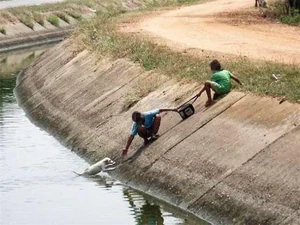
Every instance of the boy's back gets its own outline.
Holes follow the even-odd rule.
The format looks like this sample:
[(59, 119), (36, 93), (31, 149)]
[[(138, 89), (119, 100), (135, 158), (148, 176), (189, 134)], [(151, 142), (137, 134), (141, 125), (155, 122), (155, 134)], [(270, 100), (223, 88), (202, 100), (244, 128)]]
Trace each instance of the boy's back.
[(220, 86), (218, 92), (224, 94), (229, 92), (231, 88), (231, 78), (232, 74), (227, 70), (221, 70), (214, 73), (210, 80), (219, 84)]

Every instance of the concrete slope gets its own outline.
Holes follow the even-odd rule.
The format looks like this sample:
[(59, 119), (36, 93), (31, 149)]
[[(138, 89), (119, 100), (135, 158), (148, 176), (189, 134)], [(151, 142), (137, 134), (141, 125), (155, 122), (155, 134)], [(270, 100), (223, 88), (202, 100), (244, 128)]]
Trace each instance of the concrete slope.
[[(0, 53), (3, 53), (16, 50), (52, 43), (60, 42), (72, 32), (79, 21), (68, 15), (65, 16), (69, 19), (69, 23), (68, 23), (57, 17), (58, 21), (58, 25), (56, 26), (53, 25), (45, 19), (43, 26), (36, 22), (33, 22), (33, 27), (31, 28), (20, 22), (8, 22), (0, 25), (5, 30), (5, 34), (0, 33)], [(89, 12), (82, 15), (82, 18), (90, 18), (94, 16), (94, 13)]]
[[(209, 212), (214, 212), (223, 217), (222, 221), (234, 221), (240, 224), (299, 224), (299, 214), (295, 215), (297, 210), (299, 213), (300, 189), (299, 166), (294, 165), (300, 165), (299, 151), (300, 141), (300, 129), (298, 127), (287, 134), (278, 139), (269, 145), (252, 159), (236, 170), (229, 176), (212, 189), (204, 196), (200, 198), (190, 206), (194, 210), (200, 209)], [(247, 215), (256, 214), (260, 219), (259, 221), (254, 217), (243, 218)], [(294, 218), (288, 222), (281, 222), (290, 217)], [(212, 202), (214, 204), (206, 204)]]
[[(131, 125), (131, 113), (136, 110), (143, 111), (158, 108), (175, 107), (189, 98), (200, 88), (198, 85), (176, 80), (151, 72), (146, 72), (133, 63), (123, 59), (114, 60), (105, 58), (98, 59), (87, 51), (78, 51), (69, 40), (61, 44), (39, 57), (36, 63), (19, 76), (16, 91), (20, 103), (24, 108), (28, 116), (67, 146), (90, 162), (94, 162), (105, 156), (118, 160), (119, 167), (111, 174), (128, 185), (157, 197), (216, 224), (299, 224), (300, 186), (299, 178), (300, 164), (300, 105), (287, 102), (281, 104), (275, 99), (236, 92), (232, 92), (208, 109), (204, 108), (205, 96), (195, 102), (196, 114), (183, 121), (177, 113), (163, 113), (160, 138), (146, 147), (141, 147), (143, 141), (139, 138), (135, 138), (126, 161), (121, 162), (120, 151), (126, 144)], [(151, 91), (144, 91), (145, 96), (127, 111), (128, 98), (142, 87)]]

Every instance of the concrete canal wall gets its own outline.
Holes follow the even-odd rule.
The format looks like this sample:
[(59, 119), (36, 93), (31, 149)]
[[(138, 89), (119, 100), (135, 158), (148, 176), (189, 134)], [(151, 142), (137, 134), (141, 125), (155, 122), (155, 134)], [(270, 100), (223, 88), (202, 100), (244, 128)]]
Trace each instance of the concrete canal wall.
[[(119, 151), (125, 146), (131, 126), (131, 113), (136, 110), (143, 111), (152, 109), (177, 106), (199, 90), (199, 86), (185, 81), (178, 81), (150, 72), (145, 72), (138, 66), (124, 59), (113, 60), (106, 58), (98, 59), (88, 51), (77, 51), (70, 41), (65, 41), (41, 56), (36, 63), (19, 76), (16, 91), (20, 103), (29, 117), (77, 153), (92, 163), (105, 156), (115, 159), (120, 166), (112, 175), (123, 183), (175, 205), (215, 224), (245, 224), (252, 225), (265, 224), (292, 225), (300, 224), (300, 105), (287, 102), (280, 103), (275, 99), (237, 92), (232, 92), (208, 109), (204, 108), (205, 96), (201, 97), (195, 104), (196, 114), (184, 121), (175, 113), (163, 113), (160, 138), (145, 148), (141, 148), (142, 142), (141, 138), (135, 138), (126, 161), (122, 162)], [(127, 110), (129, 97), (135, 94), (138, 88), (149, 85), (157, 87)]]
[[(49, 22), (45, 18), (43, 26), (36, 22), (33, 23), (33, 28), (30, 28), (23, 23), (19, 22), (8, 22), (4, 24), (0, 24), (0, 28), (2, 28), (5, 32), (5, 34), (0, 32), (0, 53), (3, 53), (23, 49), (46, 44), (55, 43), (61, 41), (74, 30), (79, 21), (71, 16), (66, 15), (69, 22), (68, 23), (61, 19), (57, 17), (58, 24), (59, 25), (55, 26)], [(88, 19), (94, 16), (96, 14), (89, 12), (81, 15), (83, 19)]]

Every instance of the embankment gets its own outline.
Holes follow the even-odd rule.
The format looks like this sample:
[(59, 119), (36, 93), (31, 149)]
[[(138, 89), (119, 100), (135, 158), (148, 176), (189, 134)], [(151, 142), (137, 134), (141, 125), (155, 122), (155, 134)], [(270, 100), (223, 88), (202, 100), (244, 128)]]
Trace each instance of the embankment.
[[(1, 28), (6, 32), (4, 34), (0, 32), (0, 53), (3, 53), (23, 49), (41, 45), (49, 44), (58, 42), (63, 40), (75, 27), (79, 21), (71, 16), (66, 15), (68, 22), (56, 17), (58, 25), (56, 26), (45, 20), (43, 22), (43, 26), (36, 22), (33, 23), (31, 28), (20, 22), (21, 21), (8, 22), (4, 24), (0, 24), (0, 28)], [(95, 15), (91, 12), (80, 15), (81, 17), (87, 19)]]
[(58, 28), (48, 23), (49, 27), (43, 27), (36, 23), (35, 30), (30, 29), (25, 25), (21, 23), (14, 24), (7, 24), (5, 27), (7, 33), (6, 35), (0, 34), (0, 53), (2, 53), (16, 50), (28, 48), (40, 45), (48, 44), (58, 42), (64, 39), (74, 28), (75, 24), (71, 25), (67, 24), (63, 27)]
[[(157, 197), (190, 212), (215, 224), (247, 224), (252, 225), (267, 224), (300, 224), (300, 181), (299, 177), (300, 165), (300, 105), (287, 102), (280, 103), (275, 99), (237, 92), (232, 92), (208, 109), (204, 107), (205, 96), (195, 103), (196, 114), (184, 121), (175, 113), (163, 114), (159, 139), (144, 149), (140, 147), (143, 141), (136, 137), (129, 153), (129, 159), (122, 163), (120, 157), (120, 150), (125, 146), (131, 124), (131, 113), (135, 110), (142, 111), (157, 108), (177, 106), (199, 89), (198, 85), (175, 80), (150, 72), (146, 72), (133, 63), (123, 59), (112, 60), (106, 58), (98, 59), (88, 51), (80, 51), (73, 47), (71, 41), (65, 41), (41, 56), (36, 63), (19, 76), (16, 91), (20, 103), (25, 110), (28, 116), (74, 151), (92, 163), (105, 156), (109, 156), (118, 161), (119, 167), (112, 175), (120, 180), (125, 184)], [(139, 86), (150, 84), (155, 81), (158, 87), (127, 111), (124, 107), (129, 96), (135, 93)]]

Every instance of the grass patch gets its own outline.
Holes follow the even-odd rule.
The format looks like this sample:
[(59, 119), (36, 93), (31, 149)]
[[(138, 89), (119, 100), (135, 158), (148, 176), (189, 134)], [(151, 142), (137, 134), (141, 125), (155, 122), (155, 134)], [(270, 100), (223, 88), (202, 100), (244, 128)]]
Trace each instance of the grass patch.
[(34, 24), (31, 18), (29, 17), (21, 16), (23, 17), (19, 17), (19, 21), (25, 25), (33, 30), (34, 28)]
[(73, 18), (77, 20), (81, 20), (82, 19), (82, 15), (74, 11), (67, 11), (66, 13)]
[(6, 11), (1, 11), (0, 9), (0, 23), (11, 22), (16, 22), (17, 20), (17, 18), (13, 15), (10, 13)]
[(1, 27), (0, 28), (0, 33), (4, 34), (5, 35), (6, 35), (6, 31), (5, 28)]
[(53, 25), (57, 27), (59, 27), (59, 21), (57, 17), (55, 16), (49, 16), (48, 18), (47, 16), (47, 21)]
[(281, 16), (280, 19), (281, 22), (289, 25), (300, 25), (300, 14), (292, 16), (291, 15)]
[(42, 26), (44, 26), (45, 21), (44, 20), (44, 16), (42, 14), (38, 13), (34, 13), (34, 16), (33, 14), (34, 21), (35, 21)]
[(152, 76), (148, 76), (145, 78), (140, 80), (134, 84), (133, 92), (128, 93), (125, 98), (125, 102), (123, 108), (124, 111), (126, 111), (133, 106), (140, 100), (146, 96), (150, 93), (158, 88), (162, 83), (166, 81), (166, 80), (167, 79), (162, 76), (153, 74)]
[(62, 12), (58, 12), (57, 14), (56, 12), (56, 16), (61, 19), (67, 23), (70, 23), (70, 21), (66, 13)]
[(277, 19), (281, 22), (285, 24), (297, 26), (298, 25), (300, 25), (300, 14), (299, 10), (289, 8), (289, 7), (285, 1), (281, 1), (277, 0), (278, 1), (271, 2), (265, 12), (266, 16)]
[[(68, 0), (58, 3), (45, 4), (29, 6), (23, 6), (4, 9), (0, 10), (0, 23), (14, 22), (20, 18), (27, 24), (28, 18), (32, 21), (36, 21), (42, 25), (42, 20), (35, 18), (35, 14), (40, 14), (44, 17), (51, 14), (53, 15), (59, 12), (62, 12), (58, 14), (63, 20), (68, 21), (67, 17), (63, 15), (66, 9), (73, 12), (74, 17), (80, 18), (77, 15), (88, 12), (87, 7), (98, 9), (99, 8), (99, 4), (98, 0)], [(26, 20), (23, 19), (25, 15), (27, 16)], [(29, 17), (28, 14), (29, 11), (31, 15)], [(110, 0), (104, 0), (105, 2)]]
[[(84, 13), (90, 13), (89, 7), (97, 12), (97, 13), (114, 11), (117, 10), (121, 10), (125, 11), (122, 5), (122, 1), (120, 0), (67, 0), (57, 3), (50, 3), (38, 5), (28, 6), (23, 6), (4, 9), (0, 11), (0, 21), (10, 22), (14, 22), (17, 18), (21, 17), (25, 14), (31, 13), (30, 17), (32, 21), (37, 21), (34, 17), (35, 14), (39, 14), (44, 15), (45, 18), (48, 15), (54, 15), (59, 12), (59, 13), (65, 14), (65, 12), (72, 17), (76, 19), (81, 19)], [(135, 0), (136, 4), (141, 5), (146, 5), (149, 7), (153, 7), (158, 6), (160, 7), (168, 5), (178, 5), (180, 2), (191, 3), (199, 1), (200, 0)], [(58, 15), (59, 18), (63, 19), (67, 17)], [(68, 19), (65, 20), (67, 22)]]
[[(209, 69), (209, 62), (218, 56), (212, 53), (209, 58), (193, 56), (174, 51), (166, 46), (160, 46), (149, 41), (148, 40), (136, 35), (118, 32), (118, 27), (120, 23), (127, 23), (135, 19), (136, 15), (145, 15), (145, 10), (141, 13), (121, 14), (123, 13), (115, 11), (102, 14), (80, 25), (75, 35), (80, 46), (84, 46), (91, 51), (99, 53), (99, 57), (104, 55), (117, 58), (125, 57), (140, 64), (146, 70), (152, 70), (178, 79), (187, 78), (201, 83), (210, 78), (211, 72)], [(234, 86), (234, 88), (239, 88), (243, 91), (272, 96), (283, 96), (287, 99), (294, 102), (300, 100), (300, 70), (299, 65), (288, 65), (277, 63), (262, 61), (254, 61), (241, 57), (230, 58), (230, 60), (226, 60), (226, 54), (225, 58), (220, 60), (225, 69), (227, 69), (240, 78), (244, 85), (243, 87)], [(128, 97), (128, 105), (132, 102), (137, 101), (139, 97), (133, 94)], [(281, 77), (276, 83), (272, 76), (273, 73), (281, 74)]]

